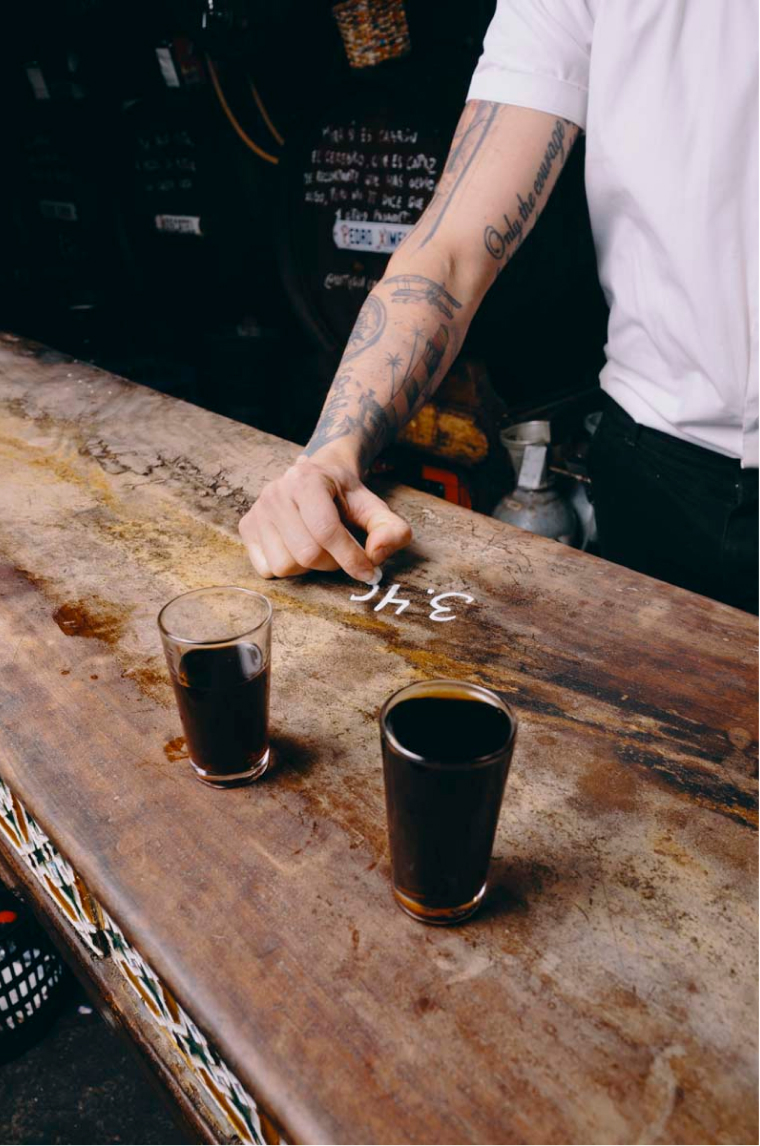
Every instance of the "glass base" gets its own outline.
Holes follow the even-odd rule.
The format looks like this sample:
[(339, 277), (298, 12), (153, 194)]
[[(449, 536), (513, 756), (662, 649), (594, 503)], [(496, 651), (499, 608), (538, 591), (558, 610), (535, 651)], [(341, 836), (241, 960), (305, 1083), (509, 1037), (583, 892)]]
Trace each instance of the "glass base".
[(262, 776), (267, 769), (270, 758), (270, 750), (268, 747), (264, 754), (255, 765), (241, 773), (215, 773), (202, 769), (190, 760), (196, 776), (201, 782), (215, 788), (231, 788), (244, 786), (253, 782)]
[(486, 887), (485, 882), (474, 898), (463, 904), (452, 907), (428, 907), (413, 900), (397, 889), (393, 888), (394, 897), (399, 907), (415, 920), (429, 924), (442, 926), (455, 924), (463, 921), (471, 916), (479, 907), (485, 895)]

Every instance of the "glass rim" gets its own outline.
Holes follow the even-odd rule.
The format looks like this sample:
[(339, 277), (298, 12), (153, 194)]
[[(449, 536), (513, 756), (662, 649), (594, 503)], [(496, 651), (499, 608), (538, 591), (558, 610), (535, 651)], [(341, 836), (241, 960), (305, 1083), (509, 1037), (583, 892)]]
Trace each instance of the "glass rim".
[[(255, 633), (272, 621), (273, 609), (270, 599), (258, 591), (235, 585), (215, 585), (202, 587), (177, 594), (162, 606), (157, 617), (157, 623), (161, 634), (171, 640), (187, 645), (202, 647), (221, 646), (231, 644)], [(200, 640), (182, 636), (171, 631), (165, 623), (164, 616), (168, 609), (180, 600), (219, 591), (225, 591), (255, 597), (266, 606), (266, 614), (262, 620), (238, 633), (218, 639), (206, 639)]]
[(429, 766), (435, 766), (437, 762), (409, 750), (395, 737), (387, 722), (388, 715), (393, 708), (404, 699), (408, 699), (416, 693), (435, 687), (447, 686), (471, 693), (473, 698), (498, 708), (506, 715), (510, 723), (510, 730), (503, 744), (497, 749), (487, 754), (470, 758), (465, 762), (474, 766), (485, 765), (499, 758), (513, 743), (517, 728), (517, 719), (511, 707), (499, 694), (485, 686), (451, 678), (435, 678), (411, 682), (392, 693), (385, 701), (379, 715), (381, 733), (397, 753), (409, 761)]

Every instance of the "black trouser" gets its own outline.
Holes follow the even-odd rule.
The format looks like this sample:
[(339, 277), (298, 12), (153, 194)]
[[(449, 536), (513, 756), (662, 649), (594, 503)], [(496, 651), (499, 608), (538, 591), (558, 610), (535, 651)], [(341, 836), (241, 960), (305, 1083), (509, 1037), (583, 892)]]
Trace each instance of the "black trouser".
[(589, 466), (602, 557), (667, 582), (757, 614), (758, 608), (758, 469), (741, 469), (739, 461), (637, 424), (616, 403), (604, 395), (604, 414), (590, 447)]

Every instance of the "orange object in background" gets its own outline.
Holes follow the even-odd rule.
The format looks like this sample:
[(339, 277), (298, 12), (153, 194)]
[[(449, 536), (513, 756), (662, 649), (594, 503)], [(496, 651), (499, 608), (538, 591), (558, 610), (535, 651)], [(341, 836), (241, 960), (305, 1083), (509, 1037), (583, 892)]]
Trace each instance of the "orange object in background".
[(442, 487), (442, 496), (448, 501), (472, 509), (472, 503), (469, 490), (456, 473), (441, 468), (428, 465), (423, 465), (421, 469), (421, 476), (423, 481), (437, 484)]

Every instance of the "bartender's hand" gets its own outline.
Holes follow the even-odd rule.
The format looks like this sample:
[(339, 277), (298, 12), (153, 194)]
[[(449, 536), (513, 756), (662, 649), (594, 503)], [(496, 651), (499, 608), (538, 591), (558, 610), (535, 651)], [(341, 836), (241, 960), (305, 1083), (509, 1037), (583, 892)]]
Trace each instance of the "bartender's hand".
[[(265, 578), (295, 576), (310, 570), (328, 571), (341, 568), (353, 578), (369, 583), (379, 565), (393, 553), (409, 543), (412, 535), (409, 525), (362, 483), (357, 467), (345, 457), (326, 448), (311, 458), (302, 455), (284, 475), (267, 485), (252, 508), (240, 521), (239, 530), (257, 574)], [(366, 545), (363, 549), (346, 527), (351, 523), (367, 533)]]

